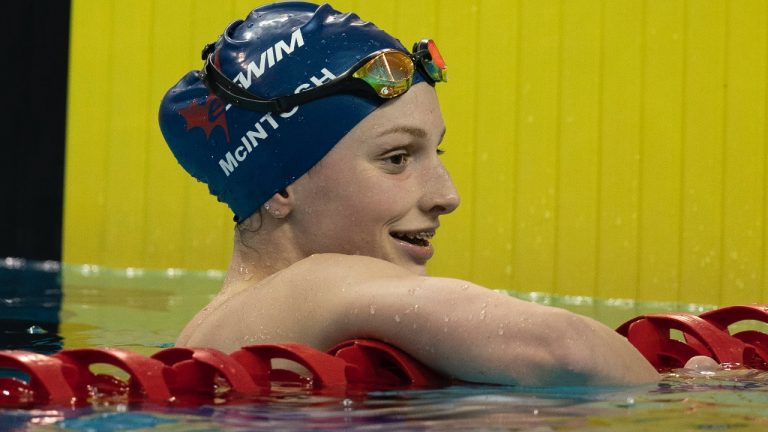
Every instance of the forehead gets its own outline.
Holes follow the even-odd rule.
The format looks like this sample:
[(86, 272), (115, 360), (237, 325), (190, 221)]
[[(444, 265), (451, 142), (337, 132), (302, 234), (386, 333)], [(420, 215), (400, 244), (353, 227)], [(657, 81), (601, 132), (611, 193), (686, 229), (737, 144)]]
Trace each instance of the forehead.
[(360, 141), (369, 142), (389, 133), (406, 133), (427, 141), (439, 142), (445, 128), (436, 93), (433, 87), (426, 83), (419, 83), (413, 87), (405, 94), (386, 103), (370, 114), (354, 127), (336, 146), (341, 146), (346, 142), (353, 141), (359, 143)]

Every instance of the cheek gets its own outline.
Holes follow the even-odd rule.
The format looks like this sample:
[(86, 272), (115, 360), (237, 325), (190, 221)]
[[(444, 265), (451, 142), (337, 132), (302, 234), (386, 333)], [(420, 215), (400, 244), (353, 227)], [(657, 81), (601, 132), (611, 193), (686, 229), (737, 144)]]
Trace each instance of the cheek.
[(389, 220), (413, 206), (414, 187), (412, 175), (405, 173), (395, 175), (384, 173), (378, 168), (368, 163), (355, 163), (345, 159), (340, 162), (333, 158), (322, 161), (305, 180), (301, 189), (302, 204), (306, 207), (312, 207), (307, 216), (314, 216), (316, 223), (325, 223), (321, 219), (332, 214), (335, 222), (362, 223), (384, 219)]
[(317, 205), (322, 207), (322, 213), (315, 213), (315, 223), (325, 226), (328, 230), (348, 232), (350, 228), (366, 231), (373, 230), (377, 231), (389, 221), (399, 218), (407, 209), (407, 200), (394, 184), (380, 177), (371, 176), (359, 178), (325, 191), (318, 191), (317, 196), (326, 198), (319, 199)]
[(369, 177), (363, 177), (350, 182), (339, 188), (333, 192), (333, 200), (339, 207), (344, 208), (347, 213), (354, 217), (369, 219), (384, 216), (387, 210), (391, 210), (393, 203), (397, 202), (398, 194), (396, 191), (386, 187), (381, 180)]

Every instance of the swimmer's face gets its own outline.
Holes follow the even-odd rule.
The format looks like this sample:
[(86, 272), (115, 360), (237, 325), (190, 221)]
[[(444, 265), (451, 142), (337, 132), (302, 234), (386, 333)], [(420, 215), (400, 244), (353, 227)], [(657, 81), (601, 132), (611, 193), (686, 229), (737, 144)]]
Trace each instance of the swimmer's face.
[(425, 265), (434, 253), (430, 239), (439, 225), (438, 216), (452, 212), (459, 204), (458, 193), (438, 155), (438, 147), (445, 132), (445, 127), (434, 88), (422, 82), (401, 96), (388, 102), (361, 121), (311, 170), (292, 185), (295, 205), (290, 216), (305, 255), (330, 252), (371, 256), (392, 262), (419, 274), (425, 274)]

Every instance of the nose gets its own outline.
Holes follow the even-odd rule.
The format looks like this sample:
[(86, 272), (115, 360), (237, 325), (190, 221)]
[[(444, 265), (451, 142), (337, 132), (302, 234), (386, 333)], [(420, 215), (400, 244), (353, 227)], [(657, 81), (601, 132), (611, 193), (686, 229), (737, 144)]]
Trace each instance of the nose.
[(430, 171), (426, 183), (426, 187), (421, 202), (422, 209), (428, 214), (436, 216), (453, 212), (460, 205), (460, 198), (457, 190), (447, 170), (441, 161), (438, 159), (433, 167)]

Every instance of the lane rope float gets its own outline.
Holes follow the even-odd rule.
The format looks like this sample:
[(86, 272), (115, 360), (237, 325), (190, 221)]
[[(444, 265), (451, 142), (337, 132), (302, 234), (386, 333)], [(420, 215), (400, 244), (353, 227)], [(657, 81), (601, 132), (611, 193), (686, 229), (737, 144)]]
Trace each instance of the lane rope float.
[[(305, 345), (290, 343), (246, 346), (228, 354), (215, 349), (177, 347), (164, 349), (148, 357), (118, 348), (89, 348), (67, 349), (50, 356), (20, 350), (0, 350), (0, 368), (9, 370), (15, 377), (0, 377), (0, 408), (26, 409), (47, 406), (84, 406), (100, 398), (116, 397), (128, 403), (153, 403), (185, 406), (215, 403), (232, 403), (293, 388), (307, 389), (324, 394), (339, 395), (372, 390), (426, 388), (443, 386), (455, 381), (437, 373), (397, 348), (377, 340), (355, 339), (339, 344), (325, 353)], [(744, 320), (758, 321), (768, 324), (768, 305), (742, 305), (726, 307), (697, 315), (682, 313), (651, 314), (634, 317), (617, 328), (617, 332), (626, 337), (659, 372), (683, 367), (691, 357), (701, 355), (712, 357), (719, 363), (768, 370), (768, 334), (755, 330), (730, 333), (729, 326)], [(124, 380), (110, 374), (92, 372), (91, 365), (108, 364), (121, 370), (129, 377)], [(295, 362), (307, 371), (307, 375), (273, 367), (276, 358)], [(683, 338), (674, 338), (673, 330), (680, 332)]]
[[(210, 348), (167, 348), (148, 357), (126, 350), (114, 348), (91, 348), (67, 349), (50, 356), (18, 350), (0, 351), (0, 367), (27, 377), (23, 379), (12, 377), (0, 378), (0, 408), (28, 408), (57, 405), (80, 406), (89, 404), (96, 398), (118, 397), (129, 403), (149, 402), (162, 404), (191, 405), (232, 402), (269, 394), (278, 387), (309, 389), (315, 392), (335, 395), (381, 389), (400, 389), (434, 387), (447, 384), (449, 380), (434, 372), (401, 350), (379, 341), (357, 339), (342, 343), (325, 353), (305, 345), (290, 343), (246, 346), (229, 354)], [(274, 368), (271, 361), (276, 359), (289, 360), (303, 367), (310, 375), (305, 376), (289, 370)], [(111, 374), (92, 372), (91, 365), (106, 364), (121, 369), (128, 377), (125, 381)]]

